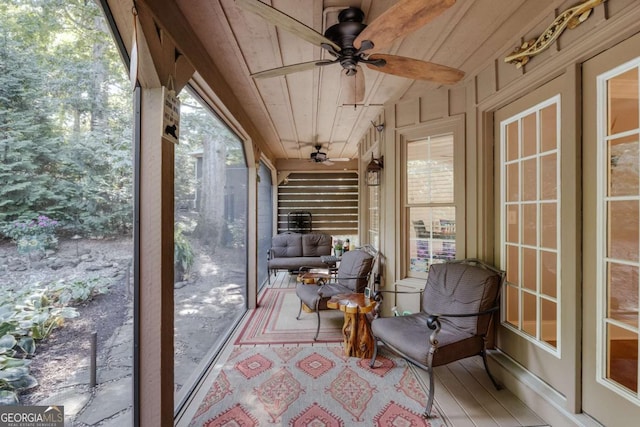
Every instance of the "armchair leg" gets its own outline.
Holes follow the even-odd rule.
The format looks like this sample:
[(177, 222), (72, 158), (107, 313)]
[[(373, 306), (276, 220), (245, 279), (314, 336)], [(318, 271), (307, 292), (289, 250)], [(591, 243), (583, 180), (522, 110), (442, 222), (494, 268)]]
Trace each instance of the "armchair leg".
[(317, 315), (317, 328), (316, 333), (314, 337), (314, 341), (316, 341), (318, 337), (319, 333), (320, 325), (320, 319), (319, 304), (320, 300), (318, 299), (315, 306), (315, 311)]
[(430, 418), (431, 416), (431, 412), (434, 399), (434, 375), (433, 368), (430, 368), (428, 374), (429, 372), (429, 394), (427, 403), (424, 414), (422, 415), (426, 418)]
[(298, 315), (296, 317), (297, 320), (300, 320), (300, 318), (302, 311), (303, 303), (301, 299), (300, 302), (300, 303)]
[(376, 367), (375, 365), (375, 361), (377, 356), (378, 350), (378, 341), (377, 341), (374, 336), (374, 343), (373, 354), (371, 358), (370, 364), (370, 368), (374, 369)]
[(497, 390), (501, 390), (502, 389), (502, 385), (498, 383), (491, 373), (487, 362), (486, 350), (487, 349), (483, 350), (481, 354), (486, 372)]

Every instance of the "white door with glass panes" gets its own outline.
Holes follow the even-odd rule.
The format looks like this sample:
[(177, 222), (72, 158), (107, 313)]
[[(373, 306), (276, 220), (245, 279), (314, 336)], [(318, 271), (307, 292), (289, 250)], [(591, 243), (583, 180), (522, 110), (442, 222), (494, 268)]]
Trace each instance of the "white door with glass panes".
[(639, 362), (640, 216), (640, 120), (639, 116), (640, 34), (583, 63), (583, 172), (584, 176), (583, 207), (584, 212), (583, 243), (584, 247), (583, 282), (584, 291), (583, 306), (583, 411), (605, 425), (635, 425), (640, 418)]
[(579, 303), (571, 294), (575, 289), (576, 267), (569, 267), (575, 260), (576, 244), (570, 244), (561, 237), (568, 231), (576, 228), (577, 207), (571, 201), (575, 198), (577, 178), (570, 168), (570, 158), (575, 159), (575, 138), (563, 137), (569, 129), (564, 129), (563, 111), (568, 110), (567, 76), (562, 75), (496, 112), (494, 122), (495, 126), (496, 222), (496, 261), (506, 273), (506, 281), (502, 290), (501, 320), (496, 339), (500, 349), (564, 396), (566, 409), (573, 410), (579, 405), (576, 387), (579, 381), (579, 368), (576, 364), (577, 351), (575, 314)]

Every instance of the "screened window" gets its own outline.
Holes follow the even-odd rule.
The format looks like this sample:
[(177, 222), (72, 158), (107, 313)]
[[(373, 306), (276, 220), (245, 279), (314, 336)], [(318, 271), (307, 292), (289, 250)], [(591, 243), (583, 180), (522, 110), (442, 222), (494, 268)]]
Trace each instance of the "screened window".
[(559, 351), (558, 335), (559, 337), (560, 237), (559, 217), (560, 183), (560, 151), (560, 97), (556, 96), (501, 123), (501, 157), (502, 181), (501, 195), (502, 223), (501, 227), (502, 265), (506, 270), (507, 278), (503, 295), (503, 324), (554, 353)]
[(180, 95), (181, 103), (181, 117), (180, 142), (175, 148), (175, 192), (176, 202), (174, 241), (175, 280), (174, 301), (174, 344), (175, 388), (178, 392), (176, 402), (180, 405), (184, 402), (239, 320), (246, 310), (247, 273), (247, 255), (246, 248), (247, 232), (248, 174), (242, 141), (225, 126), (200, 99), (191, 94), (189, 90), (183, 90)]
[(258, 207), (257, 211), (258, 221), (258, 225), (257, 229), (258, 233), (257, 243), (258, 249), (258, 282), (259, 286), (263, 286), (267, 281), (268, 277), (267, 266), (267, 252), (271, 246), (271, 240), (273, 233), (273, 187), (271, 171), (264, 162), (261, 161), (258, 171), (259, 180), (258, 183)]
[(408, 277), (424, 278), (432, 263), (439, 263), (456, 258), (456, 203), (454, 185), (454, 132), (407, 141), (405, 145), (406, 166), (405, 179), (406, 187), (405, 214), (407, 219), (406, 246), (407, 253), (406, 268)]

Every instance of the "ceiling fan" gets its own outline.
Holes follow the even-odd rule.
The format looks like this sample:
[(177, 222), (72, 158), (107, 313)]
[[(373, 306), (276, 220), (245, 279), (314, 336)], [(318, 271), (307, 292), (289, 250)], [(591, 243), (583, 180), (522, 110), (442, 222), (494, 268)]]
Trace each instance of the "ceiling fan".
[(321, 151), (322, 147), (320, 144), (314, 146), (316, 152), (311, 152), (309, 161), (316, 163), (322, 163), (328, 166), (333, 164), (333, 162), (349, 161), (349, 158), (334, 158), (332, 159), (328, 158), (326, 153)]
[(396, 55), (374, 53), (391, 45), (397, 38), (405, 36), (430, 22), (454, 4), (456, 0), (400, 0), (368, 25), (363, 24), (364, 14), (359, 8), (349, 7), (341, 11), (338, 18), (339, 22), (327, 29), (323, 35), (288, 15), (258, 0), (234, 0), (238, 5), (244, 9), (256, 14), (274, 25), (326, 50), (334, 59), (319, 60), (285, 66), (252, 74), (253, 78), (268, 78), (313, 69), (318, 66), (340, 64), (346, 75), (355, 77), (356, 82), (352, 85), (356, 102), (361, 102), (364, 97), (364, 88), (363, 73), (359, 71), (361, 63), (371, 69), (385, 73), (412, 79), (432, 81), (443, 84), (454, 84), (463, 78), (464, 74), (461, 70), (438, 64)]

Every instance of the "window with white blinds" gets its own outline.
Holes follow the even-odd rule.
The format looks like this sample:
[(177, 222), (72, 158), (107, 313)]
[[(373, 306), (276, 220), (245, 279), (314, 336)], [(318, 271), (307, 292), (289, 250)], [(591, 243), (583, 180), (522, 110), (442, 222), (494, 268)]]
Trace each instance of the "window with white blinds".
[(430, 264), (443, 262), (456, 258), (456, 212), (454, 192), (454, 133), (440, 134), (406, 142), (405, 150), (406, 156), (405, 183), (406, 193), (405, 205), (407, 221), (407, 254), (406, 264), (407, 277), (425, 278)]

